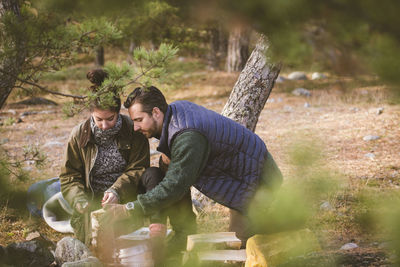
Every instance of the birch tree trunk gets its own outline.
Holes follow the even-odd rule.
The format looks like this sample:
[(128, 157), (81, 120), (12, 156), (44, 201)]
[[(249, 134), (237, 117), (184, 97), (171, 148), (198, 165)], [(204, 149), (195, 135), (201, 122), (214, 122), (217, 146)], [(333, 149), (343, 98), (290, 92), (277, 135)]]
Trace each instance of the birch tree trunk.
[[(7, 99), (15, 85), (17, 77), (20, 72), (25, 59), (26, 52), (24, 48), (25, 48), (25, 42), (23, 34), (15, 34), (13, 40), (7, 41), (8, 48), (11, 47), (13, 52), (2, 60), (0, 63), (0, 109), (3, 107)], [(20, 9), (18, 1), (14, 0), (0, 0), (0, 19), (7, 12), (12, 12), (18, 18), (17, 21), (21, 21)], [(0, 53), (4, 53), (4, 48), (0, 45)], [(3, 42), (6, 42), (4, 39)]]
[(279, 74), (281, 66), (282, 65), (270, 63), (266, 57), (266, 52), (268, 48), (268, 45), (266, 37), (262, 35), (259, 39), (257, 44), (254, 50), (250, 56), (234, 87), (228, 100), (221, 114), (239, 123), (254, 132), (260, 114), (263, 109), (266, 102), (274, 85), (275, 81)]

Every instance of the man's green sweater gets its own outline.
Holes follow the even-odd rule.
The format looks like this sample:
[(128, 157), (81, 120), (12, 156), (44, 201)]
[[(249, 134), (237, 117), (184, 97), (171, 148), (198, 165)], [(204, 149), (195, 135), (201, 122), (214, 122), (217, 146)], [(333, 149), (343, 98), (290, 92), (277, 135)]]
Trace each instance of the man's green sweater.
[(144, 194), (139, 194), (135, 203), (135, 213), (137, 212), (142, 213), (147, 216), (151, 215), (157, 212), (179, 200), (189, 191), (191, 186), (194, 184), (207, 163), (210, 151), (209, 142), (200, 132), (188, 130), (177, 136), (173, 142), (171, 149), (171, 161), (167, 172), (163, 180), (154, 188)]

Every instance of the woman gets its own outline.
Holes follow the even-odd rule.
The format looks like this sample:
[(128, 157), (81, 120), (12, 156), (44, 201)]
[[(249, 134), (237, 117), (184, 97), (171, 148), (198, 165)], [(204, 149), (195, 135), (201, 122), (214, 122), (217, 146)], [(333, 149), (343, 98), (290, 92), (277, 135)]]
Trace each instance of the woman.
[[(120, 97), (114, 96), (112, 105), (105, 107), (101, 105), (99, 99), (94, 100), (90, 106), (91, 116), (73, 129), (68, 142), (65, 159), (60, 176), (62, 194), (74, 210), (71, 220), (71, 224), (78, 239), (89, 245), (90, 241), (90, 212), (97, 209), (106, 204), (129, 202), (136, 197), (139, 180), (145, 169), (149, 167), (149, 144), (147, 138), (141, 134), (133, 131), (133, 125), (129, 117), (120, 114), (121, 102)], [(93, 84), (90, 88), (95, 92), (107, 76), (105, 71), (98, 69), (87, 72), (87, 77)]]

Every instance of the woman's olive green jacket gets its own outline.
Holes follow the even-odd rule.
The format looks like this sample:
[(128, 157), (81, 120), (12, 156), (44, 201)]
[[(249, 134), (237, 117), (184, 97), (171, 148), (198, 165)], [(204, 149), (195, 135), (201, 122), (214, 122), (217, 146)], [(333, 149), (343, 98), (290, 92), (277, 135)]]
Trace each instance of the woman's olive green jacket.
[[(93, 191), (91, 187), (91, 171), (95, 162), (98, 149), (94, 142), (94, 138), (90, 126), (90, 118), (74, 128), (71, 133), (66, 150), (65, 160), (60, 175), (61, 189), (63, 196), (73, 208), (79, 200), (86, 200), (90, 201), (93, 197)], [(140, 133), (133, 131), (133, 124), (130, 118), (122, 114), (122, 126), (116, 138), (117, 145), (120, 152), (127, 164), (124, 172), (116, 181), (111, 188), (115, 190), (118, 194), (121, 202), (125, 202), (130, 201), (136, 198), (139, 179), (145, 169), (149, 167), (150, 162), (149, 145), (147, 138)]]

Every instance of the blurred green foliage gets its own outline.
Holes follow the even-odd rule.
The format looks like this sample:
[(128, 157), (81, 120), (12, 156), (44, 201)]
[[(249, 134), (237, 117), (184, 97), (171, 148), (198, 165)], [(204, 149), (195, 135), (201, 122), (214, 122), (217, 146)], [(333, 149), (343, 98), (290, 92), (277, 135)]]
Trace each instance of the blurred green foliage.
[[(81, 30), (81, 34), (96, 29), (94, 34), (88, 34), (94, 46), (108, 43), (107, 41), (117, 41), (119, 45), (130, 43), (134, 46), (150, 46), (156, 48), (163, 42), (171, 43), (180, 48), (181, 53), (189, 53), (197, 55), (203, 55), (209, 52), (210, 28), (218, 28), (218, 24), (224, 24), (223, 30), (228, 31), (232, 23), (238, 21), (251, 26), (258, 31), (266, 34), (270, 40), (272, 60), (283, 61), (287, 69), (299, 69), (326, 70), (346, 75), (355, 75), (360, 73), (377, 74), (385, 81), (393, 84), (395, 91), (400, 81), (396, 72), (399, 64), (400, 40), (398, 30), (394, 25), (399, 25), (399, 18), (393, 10), (398, 10), (400, 4), (394, 0), (389, 0), (382, 3), (370, 0), (364, 1), (360, 0), (352, 1), (333, 0), (327, 1), (307, 0), (283, 1), (263, 0), (241, 1), (236, 0), (204, 1), (193, 0), (189, 1), (176, 0), (156, 1), (126, 1), (120, 0), (113, 2), (98, 0), (88, 2), (57, 0), (59, 1), (37, 0), (24, 6), (25, 13), (32, 18), (43, 21), (42, 29), (51, 33), (56, 25), (61, 25), (63, 21), (76, 26)], [(62, 35), (51, 35), (62, 42), (70, 34)], [(18, 32), (15, 22), (13, 32)], [(96, 32), (100, 29), (104, 29), (106, 33)], [(88, 51), (81, 45), (81, 51)], [(33, 29), (39, 28), (32, 24)]]
[(106, 79), (102, 83), (94, 92), (86, 90), (85, 99), (78, 101), (66, 103), (63, 108), (64, 113), (68, 116), (72, 116), (87, 108), (95, 101), (103, 108), (107, 109), (115, 104), (114, 97), (123, 95), (125, 89), (130, 85), (137, 85), (147, 87), (159, 83), (164, 83), (168, 81), (167, 72), (168, 66), (179, 50), (171, 45), (162, 43), (157, 50), (147, 50), (142, 47), (140, 47), (134, 50), (133, 55), (135, 65), (132, 66), (125, 62), (121, 64), (117, 64), (112, 62), (107, 63), (104, 69), (108, 75)]
[(25, 202), (21, 201), (25, 195), (22, 185), (26, 183), (31, 178), (29, 170), (24, 168), (24, 163), (29, 162), (34, 164), (32, 165), (39, 169), (45, 166), (47, 156), (42, 152), (38, 146), (32, 146), (32, 145), (23, 147), (22, 157), (13, 156), (0, 144), (0, 204), (2, 207), (6, 203), (12, 200), (11, 206), (23, 206)]
[(311, 221), (319, 211), (320, 203), (328, 199), (337, 192), (340, 184), (339, 179), (331, 174), (329, 170), (324, 167), (323, 160), (320, 149), (315, 142), (310, 142), (302, 141), (293, 145), (289, 153), (293, 166), (294, 174), (290, 177), (285, 177), (285, 181), (281, 188), (275, 192), (271, 192), (268, 188), (258, 191), (255, 198), (250, 207), (250, 215), (258, 233), (263, 233), (268, 234), (305, 228), (310, 219)]
[[(400, 20), (398, 13), (400, 9), (400, 1), (390, 0), (381, 2), (372, 0), (356, 0), (352, 1), (338, 0), (321, 1), (315, 0), (263, 0), (241, 1), (237, 0), (205, 1), (195, 1), (199, 8), (210, 9), (210, 7), (222, 10), (230, 15), (230, 19), (239, 18), (254, 26), (257, 30), (266, 34), (270, 40), (275, 59), (279, 59), (293, 67), (299, 67), (299, 63), (310, 64), (310, 60), (314, 62), (319, 61), (322, 67), (328, 68), (342, 74), (352, 75), (362, 72), (370, 72), (378, 74), (383, 80), (394, 84), (398, 87), (400, 81), (396, 72), (399, 66), (400, 40), (400, 34), (398, 27)], [(178, 1), (181, 5), (183, 1)]]
[(84, 80), (86, 79), (86, 75), (87, 67), (85, 66), (78, 67), (76, 66), (72, 66), (70, 67), (66, 67), (61, 69), (57, 71), (47, 72), (42, 74), (41, 80), (44, 81), (59, 81), (78, 80)]

